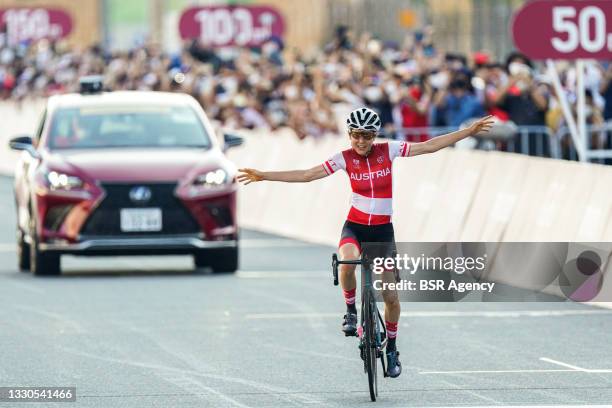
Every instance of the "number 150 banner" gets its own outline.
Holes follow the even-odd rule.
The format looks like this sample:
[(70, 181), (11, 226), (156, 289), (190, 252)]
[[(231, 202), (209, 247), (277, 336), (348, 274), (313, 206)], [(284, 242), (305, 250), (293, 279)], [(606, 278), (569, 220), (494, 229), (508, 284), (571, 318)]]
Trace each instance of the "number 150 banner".
[(612, 59), (612, 0), (580, 1), (550, 0), (536, 0), (525, 5), (515, 14), (512, 24), (512, 33), (515, 45), (521, 52), (534, 59), (589, 59)]

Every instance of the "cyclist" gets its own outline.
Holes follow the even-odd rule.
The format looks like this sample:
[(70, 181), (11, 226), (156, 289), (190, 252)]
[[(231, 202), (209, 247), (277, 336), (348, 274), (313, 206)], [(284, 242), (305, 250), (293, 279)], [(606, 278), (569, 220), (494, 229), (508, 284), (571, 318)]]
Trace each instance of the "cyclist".
[[(362, 243), (367, 242), (390, 243), (389, 249), (395, 249), (394, 229), (391, 222), (392, 208), (392, 162), (397, 157), (409, 157), (436, 152), (465, 138), (483, 131), (488, 131), (493, 123), (492, 116), (488, 116), (476, 121), (467, 128), (422, 142), (414, 143), (403, 142), (373, 143), (381, 127), (381, 121), (377, 113), (370, 109), (364, 107), (351, 112), (346, 120), (351, 148), (334, 155), (322, 164), (306, 170), (276, 171), (261, 171), (249, 168), (240, 169), (238, 181), (247, 184), (260, 181), (309, 182), (326, 177), (341, 169), (348, 174), (352, 188), (351, 207), (342, 231), (339, 246), (340, 259), (356, 259), (360, 257)], [(387, 373), (391, 378), (401, 375), (401, 365), (396, 345), (397, 330), (400, 313), (400, 305), (396, 292), (382, 292), (385, 303), (385, 324), (387, 331)], [(346, 303), (347, 311), (343, 318), (342, 329), (346, 336), (355, 335), (357, 328), (357, 312), (355, 304), (356, 282), (355, 273), (356, 265), (340, 265), (340, 281)]]

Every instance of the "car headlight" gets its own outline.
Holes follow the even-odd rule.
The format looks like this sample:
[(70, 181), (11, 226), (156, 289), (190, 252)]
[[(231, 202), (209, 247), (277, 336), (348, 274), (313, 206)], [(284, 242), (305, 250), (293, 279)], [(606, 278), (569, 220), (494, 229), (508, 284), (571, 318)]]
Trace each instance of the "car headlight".
[(79, 177), (65, 174), (54, 171), (50, 171), (52, 172), (47, 173), (46, 177), (49, 186), (51, 190), (69, 190), (80, 189), (84, 187), (84, 182)]
[(227, 183), (228, 179), (228, 174), (225, 170), (221, 169), (217, 169), (203, 174), (196, 177), (193, 183), (195, 186), (207, 188), (214, 188), (219, 187)]

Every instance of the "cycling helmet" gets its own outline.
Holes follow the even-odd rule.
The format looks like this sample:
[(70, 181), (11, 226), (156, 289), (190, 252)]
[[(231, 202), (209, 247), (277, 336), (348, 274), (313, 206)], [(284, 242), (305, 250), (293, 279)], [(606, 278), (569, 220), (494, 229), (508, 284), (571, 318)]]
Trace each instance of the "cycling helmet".
[(349, 129), (354, 129), (361, 130), (372, 131), (379, 132), (381, 125), (381, 121), (378, 114), (372, 110), (364, 107), (352, 111), (349, 115), (347, 119), (347, 125)]

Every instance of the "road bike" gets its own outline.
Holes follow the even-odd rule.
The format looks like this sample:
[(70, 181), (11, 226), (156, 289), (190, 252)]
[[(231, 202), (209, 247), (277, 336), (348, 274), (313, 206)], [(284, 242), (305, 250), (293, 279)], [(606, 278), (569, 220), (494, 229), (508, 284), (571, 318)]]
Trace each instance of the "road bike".
[(368, 377), (368, 381), (370, 396), (372, 401), (376, 401), (378, 395), (377, 378), (377, 359), (380, 359), (384, 377), (387, 377), (383, 351), (386, 345), (386, 328), (380, 312), (378, 309), (371, 277), (371, 264), (365, 255), (360, 259), (352, 260), (339, 260), (337, 254), (333, 254), (332, 258), (333, 280), (334, 285), (338, 286), (338, 266), (343, 264), (346, 265), (360, 265), (362, 269), (361, 300), (361, 319), (357, 334), (359, 341), (360, 356), (364, 362), (364, 370)]

